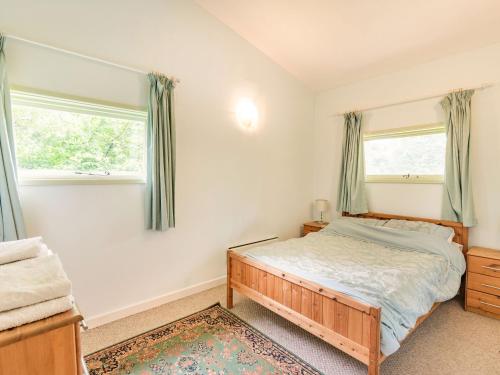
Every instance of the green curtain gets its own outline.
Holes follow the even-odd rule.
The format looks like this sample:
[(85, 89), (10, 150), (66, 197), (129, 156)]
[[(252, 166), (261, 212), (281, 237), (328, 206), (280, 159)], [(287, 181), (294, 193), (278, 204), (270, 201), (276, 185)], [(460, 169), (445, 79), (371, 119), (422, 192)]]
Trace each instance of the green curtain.
[(470, 142), (471, 120), (471, 99), (474, 93), (474, 89), (451, 93), (440, 102), (445, 113), (445, 117), (447, 138), (445, 168), (445, 179), (443, 191), (442, 218), (444, 219), (461, 222), (467, 227), (474, 226), (477, 222), (474, 208), (471, 177), (470, 170)]
[(25, 238), (25, 233), (24, 222), (17, 187), (16, 162), (14, 144), (10, 96), (10, 89), (8, 84), (6, 68), (6, 61), (4, 48), (5, 42), (5, 37), (0, 34), (0, 222), (0, 241), (10, 241)]
[(158, 231), (163, 231), (175, 226), (175, 130), (173, 101), (174, 81), (163, 75), (151, 72), (148, 76), (150, 85), (147, 130), (147, 173), (146, 196), (146, 228)]
[(368, 212), (368, 208), (365, 189), (364, 155), (363, 150), (362, 125), (362, 113), (351, 112), (344, 114), (344, 125), (343, 136), (342, 157), (337, 200), (337, 212), (347, 212), (355, 214)]

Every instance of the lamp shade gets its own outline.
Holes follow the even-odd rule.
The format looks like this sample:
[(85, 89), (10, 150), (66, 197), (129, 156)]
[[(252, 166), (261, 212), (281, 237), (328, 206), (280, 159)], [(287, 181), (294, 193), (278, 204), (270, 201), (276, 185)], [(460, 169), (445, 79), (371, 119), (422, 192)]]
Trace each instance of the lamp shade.
[(315, 202), (315, 209), (319, 212), (323, 212), (327, 211), (328, 203), (328, 201), (324, 199), (316, 199)]

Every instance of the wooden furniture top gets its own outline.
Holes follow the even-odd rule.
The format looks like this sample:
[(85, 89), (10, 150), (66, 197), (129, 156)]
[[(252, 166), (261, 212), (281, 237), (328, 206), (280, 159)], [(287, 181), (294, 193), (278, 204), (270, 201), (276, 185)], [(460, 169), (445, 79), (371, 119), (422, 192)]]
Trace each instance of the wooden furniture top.
[(412, 221), (420, 221), (427, 222), (443, 226), (450, 227), (454, 230), (455, 234), (453, 241), (459, 244), (463, 245), (463, 253), (465, 257), (468, 247), (468, 228), (463, 226), (463, 223), (445, 220), (437, 219), (424, 218), (408, 216), (369, 212), (362, 214), (350, 214), (346, 212), (342, 212), (342, 216), (369, 218), (384, 220), (388, 220), (392, 219)]
[(467, 255), (475, 256), (494, 259), (496, 260), (500, 260), (500, 250), (478, 247), (471, 247), (467, 253)]
[(307, 222), (303, 224), (304, 226), (320, 228), (321, 229), (327, 226), (330, 223), (325, 222), (311, 221), (312, 222)]
[(75, 306), (71, 310), (43, 319), (17, 327), (8, 330), (0, 331), (0, 347), (8, 345), (22, 340), (31, 337), (68, 325), (73, 324), (84, 319)]

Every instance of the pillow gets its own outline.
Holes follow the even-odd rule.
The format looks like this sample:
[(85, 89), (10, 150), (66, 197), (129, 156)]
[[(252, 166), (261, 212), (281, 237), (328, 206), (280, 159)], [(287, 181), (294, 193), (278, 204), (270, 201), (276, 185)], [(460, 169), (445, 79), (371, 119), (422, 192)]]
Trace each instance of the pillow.
[(451, 243), (454, 237), (455, 233), (452, 228), (427, 222), (420, 221), (400, 220), (396, 219), (392, 219), (385, 223), (384, 227), (403, 230), (412, 231), (436, 235), (441, 237)]
[(342, 217), (342, 219), (347, 220), (348, 220), (359, 223), (372, 226), (384, 226), (387, 222), (389, 220), (375, 219), (371, 218), (353, 217)]
[(459, 253), (463, 253), (463, 245), (452, 241), (451, 243), (461, 252)]

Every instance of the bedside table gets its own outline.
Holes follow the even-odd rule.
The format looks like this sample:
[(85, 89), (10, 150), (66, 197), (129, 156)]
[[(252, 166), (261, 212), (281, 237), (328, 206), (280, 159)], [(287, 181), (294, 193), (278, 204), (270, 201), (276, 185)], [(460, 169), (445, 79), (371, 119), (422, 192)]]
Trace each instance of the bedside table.
[(500, 319), (500, 251), (491, 249), (476, 247), (472, 247), (467, 253), (467, 271), (466, 294), (465, 306), (467, 310), (498, 319)]
[(322, 229), (328, 225), (329, 224), (325, 222), (321, 223), (316, 221), (311, 221), (313, 222), (308, 222), (303, 224), (303, 230), (302, 235), (304, 236), (312, 232), (316, 232)]

